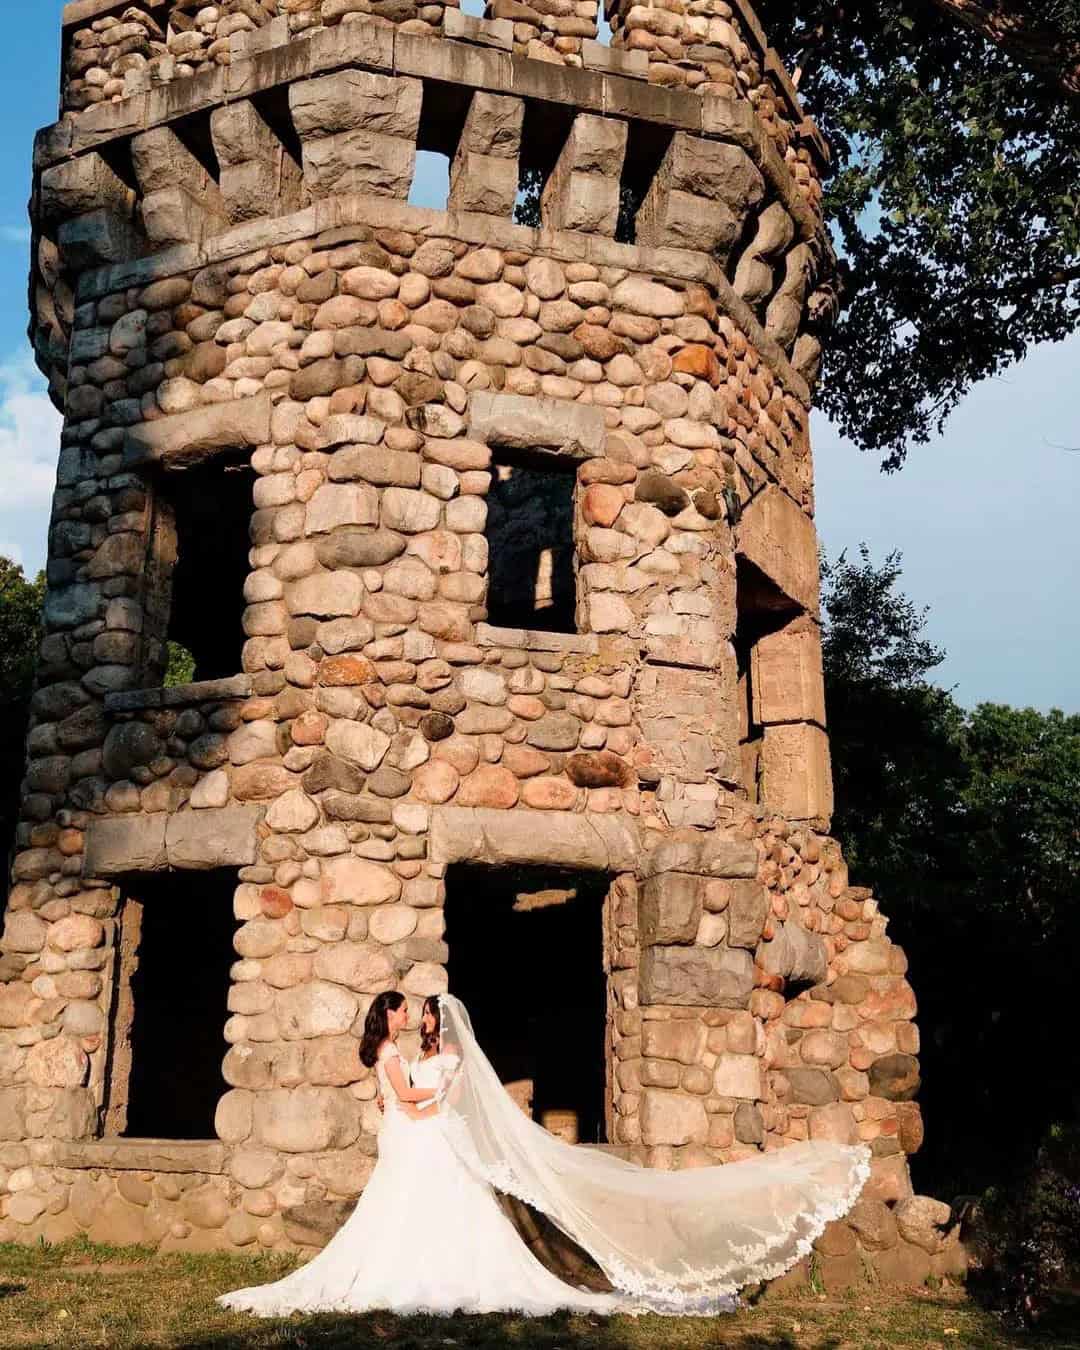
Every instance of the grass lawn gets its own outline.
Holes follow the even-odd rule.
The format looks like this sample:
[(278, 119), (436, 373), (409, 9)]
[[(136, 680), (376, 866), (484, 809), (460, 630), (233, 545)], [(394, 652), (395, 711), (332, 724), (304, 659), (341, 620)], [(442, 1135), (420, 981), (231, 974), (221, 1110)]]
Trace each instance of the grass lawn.
[(1013, 1334), (954, 1292), (928, 1291), (899, 1298), (868, 1287), (850, 1296), (828, 1297), (810, 1292), (766, 1300), (735, 1315), (712, 1319), (558, 1317), (540, 1320), (495, 1316), (444, 1319), (373, 1314), (356, 1317), (327, 1316), (263, 1321), (225, 1312), (212, 1302), (216, 1293), (283, 1275), (293, 1264), (287, 1257), (159, 1254), (140, 1248), (109, 1248), (71, 1241), (60, 1246), (29, 1248), (0, 1244), (0, 1348), (18, 1350), (40, 1347), (106, 1347), (110, 1350), (162, 1347), (208, 1350), (356, 1350), (368, 1346), (389, 1350), (641, 1350), (647, 1347), (698, 1350), (714, 1347), (760, 1350), (848, 1350), (896, 1346), (967, 1348), (1030, 1346), (1034, 1350), (1080, 1348), (1080, 1307), (1062, 1307), (1049, 1325), (1030, 1337)]

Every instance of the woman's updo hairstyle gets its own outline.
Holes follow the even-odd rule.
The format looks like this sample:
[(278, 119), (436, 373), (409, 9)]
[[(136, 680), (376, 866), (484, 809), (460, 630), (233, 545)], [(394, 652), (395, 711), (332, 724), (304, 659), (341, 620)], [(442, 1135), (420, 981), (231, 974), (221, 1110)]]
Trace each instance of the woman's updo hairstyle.
[(381, 1046), (389, 1037), (388, 1014), (400, 1008), (405, 1002), (405, 996), (398, 991), (388, 991), (378, 994), (372, 1003), (367, 1015), (359, 1052), (361, 1063), (370, 1069), (374, 1067)]

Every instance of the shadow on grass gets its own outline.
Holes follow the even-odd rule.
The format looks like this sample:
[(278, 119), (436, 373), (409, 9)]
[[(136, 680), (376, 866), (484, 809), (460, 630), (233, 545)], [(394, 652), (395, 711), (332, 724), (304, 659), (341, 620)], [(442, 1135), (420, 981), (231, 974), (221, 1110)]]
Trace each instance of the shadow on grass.
[(837, 1350), (842, 1343), (835, 1335), (796, 1339), (787, 1333), (763, 1331), (731, 1334), (731, 1328), (725, 1319), (603, 1319), (571, 1316), (530, 1319), (501, 1315), (434, 1317), (397, 1317), (387, 1313), (352, 1317), (315, 1316), (289, 1321), (266, 1321), (249, 1329), (227, 1330), (174, 1343), (186, 1350), (311, 1350), (356, 1350), (360, 1347), (378, 1347), (382, 1350), (442, 1350), (443, 1346), (464, 1350), (601, 1350), (711, 1350)]

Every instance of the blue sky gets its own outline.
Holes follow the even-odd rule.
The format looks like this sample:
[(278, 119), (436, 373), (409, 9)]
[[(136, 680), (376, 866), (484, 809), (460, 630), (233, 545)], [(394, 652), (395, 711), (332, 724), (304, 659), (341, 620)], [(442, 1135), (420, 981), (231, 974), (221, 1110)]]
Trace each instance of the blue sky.
[[(1080, 493), (1080, 447), (1080, 419), (1076, 412), (1080, 334), (1061, 344), (1039, 348), (1025, 363), (974, 391), (949, 423), (944, 438), (914, 450), (902, 473), (882, 476), (875, 460), (843, 441), (821, 417), (814, 424), (819, 531), (830, 555), (867, 541), (876, 559), (897, 548), (904, 556), (903, 588), (917, 604), (930, 607), (929, 635), (949, 653), (937, 676), (968, 707), (985, 700), (1080, 712)], [(4, 45), (0, 55), (0, 366), (0, 551), (34, 569), (42, 564), (60, 426), (36, 378), (26, 338), (27, 214), (33, 132), (56, 117), (60, 0), (28, 6), (4, 0)], [(437, 190), (432, 178), (417, 199)]]

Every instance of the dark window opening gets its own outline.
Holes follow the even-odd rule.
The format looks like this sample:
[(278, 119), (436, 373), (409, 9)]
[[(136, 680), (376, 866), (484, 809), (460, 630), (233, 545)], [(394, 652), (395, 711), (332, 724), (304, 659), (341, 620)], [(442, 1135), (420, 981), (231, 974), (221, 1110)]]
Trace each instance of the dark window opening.
[(544, 188), (570, 133), (574, 114), (573, 107), (543, 103), (529, 98), (525, 104), (519, 160), (519, 183), (514, 212), (515, 223), (536, 228), (541, 225), (541, 200)]
[(799, 607), (772, 582), (758, 567), (743, 556), (737, 555), (737, 624), (733, 643), (737, 660), (739, 731), (743, 782), (751, 801), (757, 801), (758, 772), (763, 730), (754, 718), (753, 657), (755, 646), (762, 638), (783, 628), (800, 612)]
[(616, 242), (635, 243), (637, 236), (637, 216), (671, 143), (672, 133), (670, 129), (654, 124), (630, 121), (626, 151), (620, 183), (620, 206), (615, 236)]
[[(120, 930), (120, 968), (113, 1020), (105, 1132), (138, 1138), (213, 1139), (216, 1105), (226, 1089), (221, 1067), (226, 1048), (223, 1034), (233, 953), (235, 869), (193, 872), (168, 872), (131, 877), (124, 885)], [(199, 934), (197, 950), (191, 948), (191, 933)]]
[(219, 457), (200, 466), (163, 474), (158, 485), (153, 556), (148, 576), (148, 613), (157, 619), (157, 633), (150, 632), (171, 649), (159, 658), (177, 668), (176, 645), (190, 653), (190, 663), (182, 663), (196, 681), (232, 676), (242, 669), (244, 585), (249, 569), (249, 524), (251, 516), (253, 475), (248, 462), (231, 462)]
[(576, 480), (573, 463), (550, 468), (550, 457), (495, 459), (488, 497), (487, 537), (489, 549), (487, 617), (492, 625), (565, 633), (575, 633), (576, 589), (574, 533), (574, 503)]
[(408, 199), (410, 205), (442, 210), (447, 209), (450, 179), (450, 167), (461, 137), (470, 101), (470, 92), (467, 87), (425, 80), (418, 133), (414, 175)]
[(448, 873), (447, 926), (449, 984), (469, 1010), (478, 1040), (511, 1094), (539, 1123), (573, 1141), (591, 1143), (604, 1141), (607, 995), (603, 956), (603, 913), (609, 879), (601, 873), (566, 872), (540, 867), (497, 868), (454, 866)]
[(177, 120), (169, 124), (169, 128), (199, 163), (214, 182), (220, 182), (220, 166), (212, 140), (209, 112), (200, 112)]
[(288, 85), (282, 84), (255, 94), (252, 99), (253, 106), (270, 129), (298, 170), (302, 163), (302, 145), (300, 136), (296, 129), (288, 99)]

